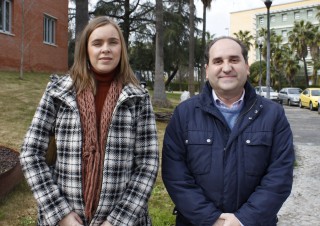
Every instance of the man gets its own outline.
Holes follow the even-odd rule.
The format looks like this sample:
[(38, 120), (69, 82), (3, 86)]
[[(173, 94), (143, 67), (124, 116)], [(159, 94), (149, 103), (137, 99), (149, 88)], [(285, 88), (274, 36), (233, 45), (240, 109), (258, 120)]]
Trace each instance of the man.
[(247, 81), (249, 70), (246, 47), (239, 40), (229, 37), (221, 37), (212, 41), (208, 46), (206, 52), (206, 74), (207, 82), (202, 93), (183, 102), (176, 108), (166, 130), (163, 146), (162, 175), (165, 186), (176, 207), (177, 216), (176, 221), (176, 226), (217, 226), (221, 225), (226, 226), (275, 226), (277, 221), (277, 214), (282, 205), (289, 195), (292, 187), (294, 156), (292, 132), (281, 105), (256, 95), (255, 91)]

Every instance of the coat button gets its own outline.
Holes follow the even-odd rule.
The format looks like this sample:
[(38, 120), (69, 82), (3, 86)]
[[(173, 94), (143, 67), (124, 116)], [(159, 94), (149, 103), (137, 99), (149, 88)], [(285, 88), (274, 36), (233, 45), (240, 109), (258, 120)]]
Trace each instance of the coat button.
[(255, 110), (254, 113), (257, 114), (258, 112), (258, 110)]
[(246, 143), (249, 144), (252, 142), (250, 140), (246, 140)]
[(252, 117), (247, 118), (250, 120), (252, 120)]
[(211, 139), (207, 139), (207, 143), (210, 143), (211, 141)]
[(185, 140), (185, 143), (188, 144), (188, 140)]

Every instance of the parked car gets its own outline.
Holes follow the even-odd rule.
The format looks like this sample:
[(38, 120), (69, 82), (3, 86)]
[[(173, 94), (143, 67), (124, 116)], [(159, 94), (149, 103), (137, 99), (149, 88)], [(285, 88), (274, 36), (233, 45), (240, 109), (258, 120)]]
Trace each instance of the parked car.
[(320, 88), (306, 88), (300, 95), (299, 102), (299, 106), (300, 108), (304, 107), (308, 107), (311, 111), (317, 108), (318, 108), (318, 102), (320, 95)]
[(295, 87), (285, 87), (280, 90), (278, 94), (278, 98), (284, 103), (288, 105), (288, 106), (295, 105), (299, 106), (299, 100), (300, 94), (302, 91), (302, 89)]
[[(261, 86), (261, 94), (260, 91), (260, 86), (256, 86), (258, 87), (255, 87), (256, 93), (259, 94), (263, 97), (267, 97), (267, 86)], [(270, 99), (273, 100), (278, 100), (278, 92), (276, 91), (271, 87), (270, 88)]]

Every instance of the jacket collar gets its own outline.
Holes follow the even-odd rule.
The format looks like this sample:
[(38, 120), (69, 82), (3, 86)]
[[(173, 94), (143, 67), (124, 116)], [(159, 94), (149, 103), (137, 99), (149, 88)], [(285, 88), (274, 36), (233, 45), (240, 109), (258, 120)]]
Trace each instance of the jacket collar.
[[(209, 82), (207, 81), (200, 95), (200, 102), (202, 106), (207, 107), (212, 107), (213, 100), (212, 93), (212, 88)], [(257, 95), (254, 89), (251, 84), (247, 81), (244, 86), (245, 91), (244, 102), (244, 108), (248, 108), (247, 107), (252, 105), (255, 100), (257, 96)]]

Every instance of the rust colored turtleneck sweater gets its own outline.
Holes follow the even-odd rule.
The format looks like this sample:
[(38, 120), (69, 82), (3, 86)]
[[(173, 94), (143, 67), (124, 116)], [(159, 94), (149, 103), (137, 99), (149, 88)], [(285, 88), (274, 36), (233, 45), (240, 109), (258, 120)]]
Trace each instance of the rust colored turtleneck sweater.
[(97, 127), (99, 128), (101, 117), (101, 115), (104, 103), (109, 90), (109, 89), (114, 77), (114, 74), (101, 74), (95, 73), (96, 82), (96, 86), (95, 105), (97, 121)]

